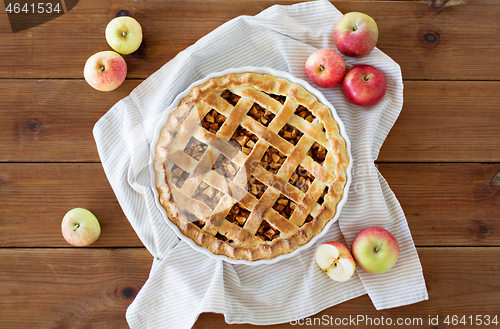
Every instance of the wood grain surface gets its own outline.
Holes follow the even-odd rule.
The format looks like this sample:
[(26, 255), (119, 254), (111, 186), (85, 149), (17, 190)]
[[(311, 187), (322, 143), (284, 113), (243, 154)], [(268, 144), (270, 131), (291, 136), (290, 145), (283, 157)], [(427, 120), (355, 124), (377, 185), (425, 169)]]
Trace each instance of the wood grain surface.
[[(381, 150), (378, 161), (387, 162), (500, 162), (500, 112), (497, 107), (500, 102), (500, 81), (404, 81), (404, 102), (403, 109)], [(0, 131), (0, 161), (29, 162), (98, 162), (99, 159), (92, 133), (92, 129), (97, 120), (109, 110), (117, 101), (130, 93), (142, 80), (130, 80), (111, 93), (100, 92), (90, 88), (84, 80), (70, 80), (0, 79), (0, 89), (2, 96)]]
[[(53, 21), (13, 34), (4, 7), (0, 3), (0, 328), (127, 328), (125, 311), (147, 279), (153, 260), (126, 219), (106, 178), (97, 153), (91, 130), (99, 118), (149, 76), (179, 53), (222, 24), (240, 15), (254, 15), (274, 4), (292, 4), (300, 1), (240, 0), (163, 0), (143, 1), (115, 0), (110, 1), (82, 0), (70, 11)], [(377, 312), (366, 295), (329, 308), (311, 317), (316, 320), (363, 316), (373, 318), (408, 319), (418, 321), (404, 326), (370, 326), (365, 323), (343, 326), (312, 325), (305, 327), (386, 328), (493, 328), (484, 324), (447, 326), (442, 322), (448, 316), (497, 315), (500, 322), (500, 123), (500, 2), (493, 0), (424, 0), (418, 1), (345, 0), (332, 2), (341, 12), (356, 11), (367, 13), (377, 21), (380, 33), (378, 47), (400, 64), (404, 80), (404, 106), (375, 163), (400, 202), (408, 221), (422, 264), (430, 299), (424, 302)], [(138, 51), (125, 57), (128, 67), (127, 81), (115, 91), (106, 93), (95, 91), (83, 80), (83, 65), (90, 55), (109, 48), (104, 37), (106, 24), (117, 15), (132, 15), (142, 24), (145, 39)], [(102, 235), (96, 243), (87, 248), (73, 248), (61, 237), (60, 224), (65, 212), (74, 207), (84, 207), (95, 213), (102, 224)], [(249, 324), (228, 325), (221, 314), (206, 313), (200, 316), (194, 329), (255, 328)], [(296, 328), (292, 323), (261, 328)], [(437, 316), (441, 319), (438, 326), (428, 321)]]
[[(0, 285), (0, 315), (2, 328), (21, 328), (126, 328), (124, 311), (145, 281), (152, 262), (152, 256), (143, 248), (94, 249), (0, 249), (0, 281), (5, 284)], [(367, 318), (391, 318), (395, 323), (398, 318), (411, 319), (411, 325), (400, 327), (419, 328), (433, 328), (427, 324), (429, 317), (441, 316), (441, 324), (446, 315), (497, 315), (500, 302), (500, 289), (498, 255), (499, 247), (466, 247), (462, 248), (418, 248), (429, 293), (429, 300), (416, 304), (377, 312), (366, 295), (330, 308), (310, 317), (320, 319), (329, 318), (356, 318), (361, 315)], [(231, 328), (220, 314), (204, 313), (193, 328), (202, 329)], [(257, 328), (294, 328), (290, 323), (276, 326), (260, 326)], [(341, 326), (345, 328), (360, 328), (371, 327), (362, 322), (355, 326)], [(233, 325), (238, 328), (256, 328), (250, 325)], [(327, 326), (316, 325), (306, 328), (323, 328)], [(35, 276), (32, 272), (34, 266), (37, 272)]]
[[(0, 232), (0, 247), (70, 247), (61, 236), (60, 222), (66, 211), (75, 207), (81, 207), (91, 210), (100, 220), (102, 227), (102, 235), (91, 247), (139, 247), (143, 245), (128, 223), (106, 178), (100, 163), (71, 163), (17, 164), (0, 164), (0, 199), (2, 203), (0, 214), (2, 221)], [(500, 164), (466, 163), (379, 163), (378, 168), (398, 198), (405, 213), (416, 245), (421, 246), (500, 246), (500, 225), (498, 218), (500, 203)]]
[(14, 249), (0, 249), (0, 297), (0, 328), (123, 328), (127, 327), (123, 311), (132, 301), (146, 280), (152, 263), (152, 257), (144, 248), (128, 249), (111, 249), (101, 248), (79, 249)]
[[(57, 19), (24, 32), (12, 34), (8, 24), (0, 24), (0, 38), (7, 34), (8, 43), (0, 43), (0, 53), (5, 54), (10, 61), (0, 61), (0, 78), (82, 78), (82, 67), (88, 57), (95, 52), (109, 49), (103, 34), (108, 21), (117, 15), (128, 13), (143, 23), (145, 42), (138, 52), (125, 56), (129, 69), (128, 78), (145, 78), (199, 39), (227, 21), (239, 15), (254, 15), (274, 4), (293, 4), (301, 1), (281, 1), (261, 0), (243, 1), (229, 0), (207, 1), (198, 0), (140, 1), (107, 1), (89, 0), (80, 2), (73, 10)], [(441, 80), (498, 80), (500, 68), (496, 63), (499, 48), (491, 45), (500, 44), (500, 36), (497, 25), (500, 14), (500, 5), (497, 1), (433, 0), (429, 1), (337, 1), (331, 2), (342, 12), (361, 10), (371, 16), (379, 23), (380, 37), (377, 46), (390, 56), (404, 68), (403, 75), (404, 79)], [(6, 14), (2, 9), (0, 18), (5, 22)]]

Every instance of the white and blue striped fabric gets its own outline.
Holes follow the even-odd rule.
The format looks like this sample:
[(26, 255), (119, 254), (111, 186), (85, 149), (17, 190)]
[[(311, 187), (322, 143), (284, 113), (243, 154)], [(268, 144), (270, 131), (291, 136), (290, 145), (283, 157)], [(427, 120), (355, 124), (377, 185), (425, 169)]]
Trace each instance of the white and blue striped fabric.
[[(119, 102), (96, 123), (93, 133), (105, 173), (126, 216), (144, 244), (154, 257), (150, 277), (127, 310), (126, 317), (131, 328), (191, 328), (201, 312), (223, 313), (227, 323), (274, 324), (288, 322), (313, 315), (329, 307), (367, 293), (377, 309), (391, 308), (426, 300), (428, 296), (420, 262), (401, 206), (374, 164), (381, 146), (402, 109), (403, 97), (402, 75), (399, 65), (377, 49), (362, 58), (344, 58), (347, 65), (370, 64), (383, 71), (388, 83), (387, 94), (381, 102), (368, 108), (354, 106), (346, 101), (339, 86), (329, 89), (319, 89), (334, 106), (345, 125), (352, 145), (353, 177), (348, 200), (337, 223), (315, 245), (293, 257), (270, 265), (233, 265), (197, 252), (180, 240), (167, 225), (156, 205), (151, 188), (149, 167), (150, 143), (161, 115), (177, 95), (193, 82), (211, 73), (233, 67), (250, 66), (268, 67), (290, 73), (309, 82), (304, 70), (304, 63), (310, 54), (321, 48), (335, 49), (332, 36), (335, 24), (343, 14), (325, 0), (287, 6), (273, 6), (254, 16), (240, 16), (224, 24), (182, 52), (143, 82), (130, 95)], [(366, 227), (375, 225), (382, 226), (394, 234), (400, 243), (400, 258), (394, 268), (382, 275), (372, 275), (358, 268), (354, 277), (343, 283), (334, 282), (318, 269), (314, 259), (315, 248), (321, 243), (332, 240), (344, 242), (349, 246), (357, 232)]]

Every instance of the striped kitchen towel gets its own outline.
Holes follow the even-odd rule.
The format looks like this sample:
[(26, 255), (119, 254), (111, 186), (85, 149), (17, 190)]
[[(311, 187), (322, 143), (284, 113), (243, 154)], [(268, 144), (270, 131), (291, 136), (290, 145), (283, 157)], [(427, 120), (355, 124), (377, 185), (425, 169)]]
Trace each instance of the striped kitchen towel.
[[(299, 78), (309, 81), (304, 71), (304, 64), (309, 55), (321, 47), (335, 49), (332, 38), (334, 26), (342, 14), (326, 0), (322, 0), (287, 6), (273, 6), (254, 16), (240, 16), (224, 24), (182, 52), (152, 75), (100, 119), (94, 127), (94, 136), (105, 173), (126, 216), (144, 244), (154, 257), (150, 277), (127, 310), (126, 317), (131, 328), (191, 328), (201, 312), (223, 313), (227, 323), (275, 324), (287, 322), (313, 315), (329, 307), (367, 293), (378, 310), (427, 300), (428, 296), (419, 259), (401, 206), (374, 164), (381, 146), (402, 109), (403, 87), (400, 66), (378, 49), (361, 58), (344, 58), (347, 65), (372, 64), (384, 72), (388, 85), (387, 94), (381, 102), (368, 108), (359, 108), (346, 101), (339, 86), (329, 89), (319, 89), (334, 106), (345, 125), (352, 145), (353, 177), (348, 200), (337, 223), (313, 246), (291, 258), (269, 265), (233, 265), (210, 257), (194, 250), (179, 239), (167, 225), (156, 205), (150, 184), (149, 160), (150, 143), (161, 115), (177, 95), (193, 82), (211, 73), (233, 67), (252, 66), (266, 67), (289, 72)], [(400, 258), (394, 268), (382, 275), (372, 275), (358, 268), (354, 277), (342, 284), (331, 280), (315, 265), (314, 252), (318, 245), (328, 240), (337, 240), (350, 245), (356, 233), (363, 228), (375, 225), (385, 227), (394, 234), (400, 243), (401, 251)]]

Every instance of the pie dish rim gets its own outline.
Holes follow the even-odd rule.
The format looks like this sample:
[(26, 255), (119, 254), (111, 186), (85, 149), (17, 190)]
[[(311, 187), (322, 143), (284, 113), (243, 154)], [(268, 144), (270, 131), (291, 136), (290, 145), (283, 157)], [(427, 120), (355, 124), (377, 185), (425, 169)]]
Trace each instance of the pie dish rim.
[[(335, 108), (320, 91), (313, 87), (307, 82), (294, 76), (288, 72), (281, 71), (266, 67), (248, 66), (244, 66), (211, 73), (200, 79), (193, 82), (183, 91), (179, 93), (160, 115), (154, 133), (150, 146), (149, 170), (150, 172), (150, 186), (155, 199), (155, 204), (168, 226), (172, 229), (179, 239), (185, 242), (196, 251), (201, 252), (215, 259), (225, 261), (232, 264), (259, 265), (264, 264), (272, 264), (292, 257), (314, 245), (320, 238), (326, 234), (331, 227), (339, 218), (343, 207), (347, 201), (349, 189), (352, 179), (351, 173), (353, 164), (351, 152), (351, 145), (343, 122), (336, 112)], [(210, 250), (199, 245), (192, 239), (184, 235), (177, 225), (169, 219), (166, 211), (160, 201), (160, 196), (156, 186), (156, 172), (154, 166), (156, 151), (156, 146), (160, 138), (161, 131), (173, 110), (175, 110), (183, 99), (188, 96), (193, 88), (213, 78), (219, 77), (230, 74), (247, 73), (245, 72), (271, 75), (288, 80), (301, 86), (318, 99), (319, 102), (330, 109), (332, 117), (337, 123), (339, 128), (340, 134), (345, 141), (346, 149), (349, 160), (346, 172), (346, 182), (344, 187), (343, 194), (336, 206), (336, 211), (334, 216), (331, 220), (327, 222), (322, 231), (314, 236), (306, 243), (289, 253), (282, 254), (270, 259), (258, 259), (254, 260), (234, 259), (222, 254), (214, 254)]]

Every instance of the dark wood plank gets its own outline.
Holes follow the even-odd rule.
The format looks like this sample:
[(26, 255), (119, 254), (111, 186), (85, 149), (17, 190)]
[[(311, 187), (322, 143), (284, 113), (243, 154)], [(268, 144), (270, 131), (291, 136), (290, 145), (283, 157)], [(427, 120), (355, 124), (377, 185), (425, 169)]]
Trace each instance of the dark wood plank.
[[(102, 223), (102, 235), (93, 246), (99, 247), (142, 246), (141, 242), (137, 237), (124, 215), (99, 163), (87, 164), (0, 164), (0, 247), (70, 247), (61, 236), (60, 223), (66, 211), (75, 207), (82, 207), (93, 211)], [(378, 167), (399, 200), (406, 214), (416, 246), (500, 246), (499, 224), (497, 220), (500, 216), (500, 164), (391, 164), (381, 163)]]
[[(254, 15), (273, 4), (291, 4), (301, 1), (281, 1), (259, 0), (253, 1), (251, 6), (244, 2), (236, 0), (207, 1), (193, 0), (187, 1), (183, 0), (127, 3), (120, 1), (106, 1), (88, 0), (79, 2), (75, 8), (68, 13), (52, 21), (29, 30), (12, 34), (6, 22), (7, 16), (2, 11), (0, 29), (0, 78), (82, 78), (84, 64), (87, 58), (98, 51), (110, 49), (104, 37), (106, 24), (121, 11), (126, 11), (136, 18), (143, 26), (145, 38), (144, 44), (139, 51), (126, 57), (129, 68), (128, 77), (145, 78), (158, 69), (180, 52), (222, 24), (239, 15)], [(332, 1), (341, 12), (362, 11), (374, 17), (378, 23), (380, 31), (378, 47), (399, 63), (406, 79), (473, 80), (498, 80), (500, 69), (496, 62), (500, 48), (500, 36), (497, 32), (495, 23), (500, 15), (500, 3), (493, 1), (346, 1)]]
[[(0, 328), (126, 328), (125, 310), (147, 278), (150, 269), (152, 257), (144, 248), (130, 249), (0, 249), (0, 316)], [(410, 328), (432, 328), (428, 323), (429, 318), (439, 317), (439, 327), (444, 327), (443, 321), (447, 315), (469, 316), (498, 314), (498, 306), (500, 302), (500, 269), (498, 263), (499, 248), (418, 248), (430, 297), (429, 301), (377, 312), (366, 295), (330, 308), (311, 317), (321, 319), (325, 316), (329, 319), (362, 316), (379, 319), (383, 317), (395, 321), (399, 318), (422, 319), (422, 325), (411, 325)], [(193, 328), (229, 328), (221, 314), (202, 314)], [(274, 326), (263, 326), (260, 328), (296, 328), (291, 323)], [(249, 328), (253, 325), (233, 325), (237, 328)], [(487, 326), (465, 326), (482, 329)], [(321, 328), (326, 327), (317, 325), (307, 328)], [(367, 326), (360, 322), (356, 328)], [(376, 326), (384, 329), (389, 326)], [(341, 326), (348, 328), (356, 326)]]
[(115, 103), (129, 94), (142, 80), (129, 80), (113, 92), (101, 92), (93, 89), (83, 80), (29, 80), (0, 80), (0, 97), (2, 104), (0, 111), (0, 161), (65, 161), (69, 162), (78, 161), (99, 161), (94, 139), (92, 133), (93, 126)]
[(500, 216), (500, 164), (446, 164), (380, 164), (378, 168), (399, 200), (407, 218), (415, 243), (420, 246), (500, 246), (500, 226), (498, 220)]
[(0, 300), (0, 328), (128, 328), (125, 317), (125, 311), (147, 279), (152, 261), (152, 256), (143, 248), (131, 249), (4, 249), (0, 249)]
[(137, 236), (122, 211), (99, 163), (93, 164), (0, 164), (0, 247), (70, 247), (62, 237), (60, 225), (65, 213), (76, 206), (88, 209), (96, 215), (101, 224), (101, 237), (90, 247), (143, 247), (142, 243)]
[(379, 161), (392, 161), (461, 162), (500, 162), (500, 114), (498, 110), (500, 103), (500, 82), (486, 82), (472, 81), (462, 82), (454, 81), (450, 82), (434, 81), (405, 81), (404, 104), (401, 114), (382, 147), (379, 157)]
[[(500, 162), (500, 111), (496, 110), (500, 102), (500, 82), (484, 82), (406, 81), (404, 95), (405, 101), (403, 110), (381, 150), (379, 161), (388, 162), (398, 161), (407, 162)], [(99, 161), (92, 133), (93, 126), (116, 102), (130, 93), (141, 81), (137, 80), (127, 81), (115, 91), (106, 93), (94, 90), (83, 80), (0, 80), (0, 97), (2, 104), (0, 111), (0, 161), (58, 161), (62, 162)], [(480, 99), (482, 106), (477, 106)]]

